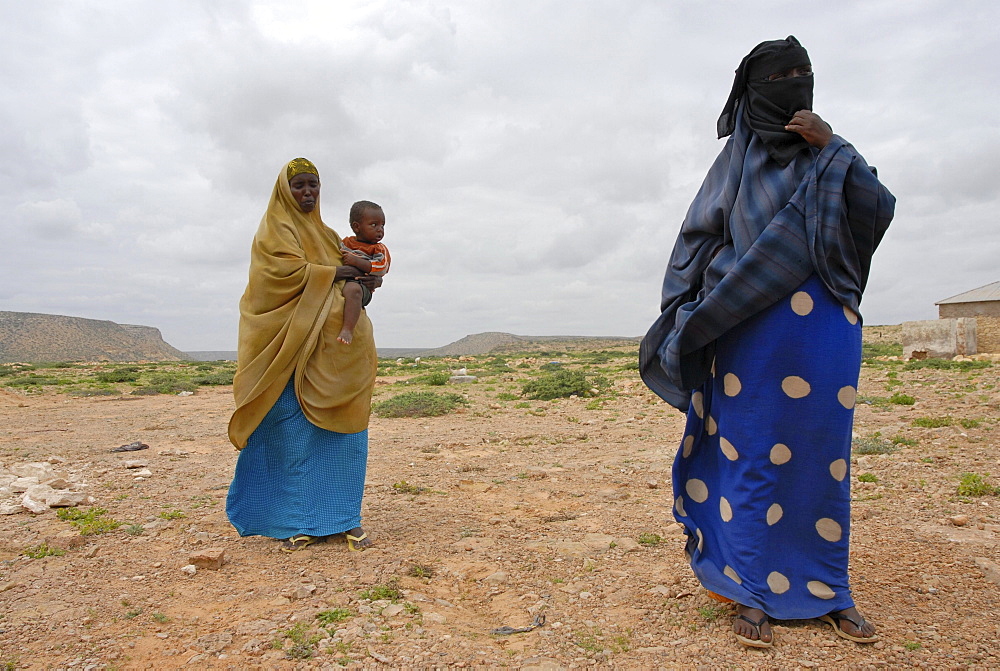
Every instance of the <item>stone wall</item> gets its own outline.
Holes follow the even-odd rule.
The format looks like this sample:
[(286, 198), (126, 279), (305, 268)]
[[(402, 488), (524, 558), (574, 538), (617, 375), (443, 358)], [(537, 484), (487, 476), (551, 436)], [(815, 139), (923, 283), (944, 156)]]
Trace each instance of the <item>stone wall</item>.
[(1000, 317), (990, 316), (976, 316), (977, 328), (977, 348), (980, 353), (1000, 353)]
[(952, 358), (958, 355), (969, 355), (977, 353), (977, 327), (976, 320), (971, 318), (959, 318), (906, 322), (902, 324), (903, 359)]

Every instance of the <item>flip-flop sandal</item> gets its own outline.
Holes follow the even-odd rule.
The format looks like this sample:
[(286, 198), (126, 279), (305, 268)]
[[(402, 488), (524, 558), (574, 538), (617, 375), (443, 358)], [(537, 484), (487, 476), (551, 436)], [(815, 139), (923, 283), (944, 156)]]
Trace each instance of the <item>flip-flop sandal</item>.
[(302, 534), (298, 534), (283, 541), (280, 548), (283, 552), (292, 553), (305, 548), (313, 544), (324, 541), (326, 537), (319, 537)]
[(856, 621), (852, 618), (839, 612), (832, 612), (828, 614), (820, 617), (818, 619), (831, 625), (838, 636), (851, 641), (859, 643), (873, 643), (879, 640), (879, 636), (876, 633), (869, 637), (859, 637), (848, 634), (840, 627), (840, 620), (846, 620), (852, 623), (859, 631), (865, 623), (865, 619), (861, 617), (860, 622)]
[(361, 544), (364, 540), (368, 539), (368, 533), (363, 531), (360, 536), (355, 536), (347, 532), (343, 533), (347, 542), (349, 551), (354, 552), (364, 551), (367, 547)]
[(773, 632), (772, 635), (772, 640), (767, 642), (760, 640), (761, 632), (760, 627), (767, 621), (769, 616), (765, 615), (757, 621), (755, 621), (741, 614), (736, 614), (736, 618), (743, 620), (753, 626), (756, 631), (758, 639), (750, 639), (739, 634), (735, 634), (736, 639), (745, 646), (756, 648), (771, 648), (773, 645)]

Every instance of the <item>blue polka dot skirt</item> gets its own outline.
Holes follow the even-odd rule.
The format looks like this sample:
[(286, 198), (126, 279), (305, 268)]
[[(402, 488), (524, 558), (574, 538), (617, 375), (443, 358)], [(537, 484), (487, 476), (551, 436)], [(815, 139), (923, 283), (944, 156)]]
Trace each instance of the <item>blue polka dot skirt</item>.
[(861, 355), (861, 327), (857, 315), (840, 305), (815, 275), (787, 297), (725, 334), (718, 342), (712, 377), (692, 395), (684, 436), (673, 467), (674, 517), (685, 526), (688, 537), (686, 550), (695, 573), (706, 589), (779, 619), (807, 619), (853, 606), (848, 577), (850, 504), (849, 471), (853, 418)]
[(361, 525), (361, 508), (366, 472), (368, 448), (368, 431), (344, 435), (320, 428), (308, 421), (302, 412), (291, 379), (280, 397), (250, 437), (246, 446), (239, 454), (226, 505), (228, 517), (241, 536), (258, 535), (282, 539), (298, 534), (325, 536), (350, 530)]

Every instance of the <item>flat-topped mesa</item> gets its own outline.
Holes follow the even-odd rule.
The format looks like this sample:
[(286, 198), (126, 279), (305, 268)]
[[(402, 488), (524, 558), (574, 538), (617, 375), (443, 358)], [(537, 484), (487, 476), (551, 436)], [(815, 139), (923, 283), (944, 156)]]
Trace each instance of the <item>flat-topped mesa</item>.
[(16, 362), (70, 361), (172, 361), (189, 359), (187, 355), (164, 341), (159, 330), (149, 326), (116, 323), (109, 321), (48, 314), (0, 311), (0, 363)]

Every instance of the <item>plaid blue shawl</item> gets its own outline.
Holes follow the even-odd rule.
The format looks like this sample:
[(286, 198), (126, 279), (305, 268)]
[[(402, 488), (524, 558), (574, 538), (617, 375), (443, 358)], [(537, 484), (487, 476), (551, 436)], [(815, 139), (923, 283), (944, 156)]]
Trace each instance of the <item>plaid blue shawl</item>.
[(859, 304), (867, 281), (872, 256), (893, 217), (895, 200), (853, 146), (835, 134), (826, 148), (802, 151), (784, 168), (770, 158), (763, 144), (739, 113), (735, 131), (709, 171), (684, 220), (663, 281), (660, 317), (654, 323), (640, 345), (640, 376), (651, 389), (674, 407), (686, 412), (691, 392), (708, 377), (714, 355), (714, 342), (723, 333), (781, 299), (815, 273), (839, 301), (859, 315)]

